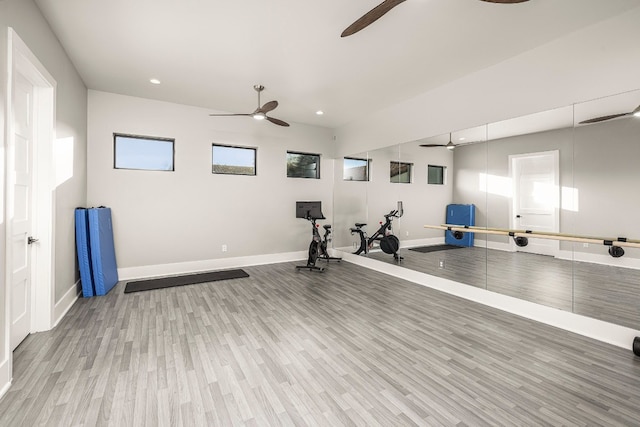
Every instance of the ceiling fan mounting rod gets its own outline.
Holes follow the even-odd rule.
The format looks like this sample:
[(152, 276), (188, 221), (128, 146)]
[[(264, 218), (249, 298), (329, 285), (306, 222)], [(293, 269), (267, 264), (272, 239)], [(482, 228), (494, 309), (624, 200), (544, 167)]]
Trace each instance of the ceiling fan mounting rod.
[(253, 86), (253, 87), (258, 93), (258, 109), (260, 109), (261, 105), (260, 100), (260, 96), (261, 92), (266, 88), (262, 85), (258, 84)]

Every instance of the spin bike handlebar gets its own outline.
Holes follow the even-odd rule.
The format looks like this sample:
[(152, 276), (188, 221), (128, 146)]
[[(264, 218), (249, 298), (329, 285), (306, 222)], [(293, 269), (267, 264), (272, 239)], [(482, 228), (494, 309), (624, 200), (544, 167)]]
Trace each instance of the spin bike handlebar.
[(384, 215), (385, 218), (388, 219), (391, 217), (399, 217), (398, 212), (398, 210), (393, 210), (388, 214)]

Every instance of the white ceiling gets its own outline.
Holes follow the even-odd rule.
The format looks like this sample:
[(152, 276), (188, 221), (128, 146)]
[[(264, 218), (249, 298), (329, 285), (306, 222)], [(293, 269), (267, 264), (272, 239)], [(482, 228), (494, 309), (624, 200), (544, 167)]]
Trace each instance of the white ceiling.
[[(259, 83), (266, 86), (261, 102), (277, 99), (281, 105), (269, 115), (289, 122), (337, 127), (553, 40), (639, 6), (640, 0), (537, 0), (511, 5), (492, 4), (476, 0), (413, 0), (402, 3), (363, 31), (347, 38), (339, 38), (342, 30), (382, 0), (326, 0), (319, 2), (296, 0), (127, 0), (92, 1), (84, 0), (35, 0), (66, 50), (88, 88), (98, 90), (209, 108), (214, 112), (250, 113), (257, 107), (257, 96), (252, 86)], [(150, 85), (149, 78), (161, 79), (162, 85)], [(213, 118), (210, 120), (245, 120), (241, 118)], [(325, 111), (324, 117), (314, 115), (317, 109)]]

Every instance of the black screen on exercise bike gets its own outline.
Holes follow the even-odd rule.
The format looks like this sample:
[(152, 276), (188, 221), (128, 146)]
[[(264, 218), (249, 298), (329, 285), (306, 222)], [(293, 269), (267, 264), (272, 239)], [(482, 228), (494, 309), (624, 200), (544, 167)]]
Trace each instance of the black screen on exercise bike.
[(314, 219), (324, 219), (321, 208), (321, 201), (296, 201), (296, 218), (301, 218), (305, 219), (309, 218)]

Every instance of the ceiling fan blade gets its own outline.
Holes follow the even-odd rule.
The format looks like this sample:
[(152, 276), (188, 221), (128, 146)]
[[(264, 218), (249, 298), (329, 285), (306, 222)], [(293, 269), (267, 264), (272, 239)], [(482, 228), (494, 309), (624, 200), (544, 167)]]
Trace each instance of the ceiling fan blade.
[(445, 147), (448, 145), (446, 144), (421, 144), (418, 146), (423, 147)]
[(507, 4), (511, 4), (520, 3), (528, 1), (529, 0), (480, 0), (483, 1), (493, 3)]
[(278, 102), (274, 100), (266, 103), (260, 108), (257, 111), (261, 112), (266, 113), (273, 110), (278, 106)]
[(228, 114), (210, 114), (210, 116), (249, 116), (253, 114), (239, 113), (230, 113)]
[(282, 120), (270, 117), (267, 116), (266, 119), (272, 123), (273, 123), (280, 126), (289, 127), (290, 125), (286, 122), (282, 121)]
[(348, 27), (342, 32), (341, 37), (347, 37), (365, 28), (377, 20), (393, 8), (406, 0), (384, 0), (383, 2), (368, 12)]
[(622, 113), (604, 116), (590, 119), (579, 122), (579, 124), (588, 124), (600, 122), (620, 117), (632, 115), (634, 113), (630, 112), (626, 112), (628, 113)]

